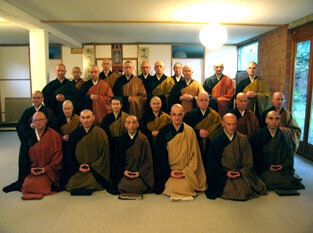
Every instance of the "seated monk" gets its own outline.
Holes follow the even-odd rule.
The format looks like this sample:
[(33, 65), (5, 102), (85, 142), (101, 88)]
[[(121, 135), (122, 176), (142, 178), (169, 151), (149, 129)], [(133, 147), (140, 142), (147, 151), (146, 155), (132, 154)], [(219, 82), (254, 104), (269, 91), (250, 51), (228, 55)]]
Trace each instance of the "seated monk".
[(299, 144), (301, 136), (301, 129), (290, 111), (283, 107), (285, 101), (285, 97), (283, 93), (281, 92), (275, 92), (272, 97), (272, 103), (273, 105), (262, 113), (260, 119), (260, 124), (261, 128), (267, 127), (266, 126), (265, 119), (268, 112), (272, 110), (275, 110), (279, 113), (280, 117), (280, 123), (279, 128), (289, 136), (291, 140), (292, 144), (293, 154), (297, 151)]
[(33, 121), (34, 129), (26, 133), (23, 137), (20, 150), (19, 159), (19, 170), (18, 181), (17, 181), (3, 189), (4, 192), (17, 191), (21, 190), (23, 194), (22, 199), (40, 199), (45, 195), (54, 194), (53, 188), (57, 187), (60, 174), (62, 159), (63, 155), (62, 150), (62, 142), (61, 137), (57, 132), (46, 126), (47, 122), (46, 115), (42, 112), (38, 111), (33, 116)]
[(229, 113), (224, 115), (222, 124), (224, 129), (225, 130), (212, 141), (208, 154), (206, 169), (208, 186), (206, 194), (209, 199), (215, 199), (217, 196), (225, 199), (240, 200), (247, 200), (257, 196), (259, 194), (266, 194), (266, 186), (256, 174), (253, 168), (253, 158), (251, 148), (246, 137), (236, 131), (236, 124), (237, 120), (235, 115)]
[(64, 159), (64, 172), (62, 181), (66, 190), (70, 191), (72, 195), (89, 195), (96, 190), (101, 190), (107, 187), (109, 181), (110, 171), (110, 151), (108, 137), (104, 131), (100, 127), (93, 125), (95, 117), (90, 110), (83, 110), (80, 115), (80, 121), (82, 126), (73, 131), (70, 135), (69, 141), (66, 147)]
[(279, 113), (274, 110), (268, 112), (265, 121), (268, 126), (256, 132), (251, 138), (250, 141), (253, 151), (255, 167), (256, 171), (258, 172), (260, 177), (266, 184), (268, 190), (281, 189), (304, 189), (303, 185), (300, 181), (300, 179), (294, 177), (294, 157), (291, 140), (286, 133), (279, 128), (280, 120)]
[(108, 136), (110, 144), (111, 154), (113, 155), (114, 153), (114, 149), (117, 138), (121, 136), (122, 134), (128, 132), (125, 128), (125, 122), (128, 115), (125, 112), (121, 111), (123, 104), (122, 98), (118, 96), (113, 96), (110, 101), (113, 112), (109, 114), (104, 117), (101, 124), (101, 128), (105, 131)]
[(63, 141), (67, 142), (69, 140), (69, 136), (71, 132), (75, 130), (80, 124), (80, 119), (78, 115), (74, 114), (74, 110), (73, 103), (69, 100), (65, 100), (63, 103), (62, 107), (63, 111), (63, 114), (58, 117), (57, 122), (57, 126), (59, 129), (59, 133), (61, 134)]
[(158, 194), (162, 193), (171, 197), (171, 200), (192, 200), (194, 196), (205, 190), (206, 184), (206, 176), (201, 157), (201, 153), (194, 130), (189, 126), (183, 122), (184, 112), (183, 108), (179, 103), (172, 106), (170, 115), (172, 119), (172, 123), (169, 124), (161, 129), (157, 137), (154, 156), (155, 182), (155, 193)]
[(152, 111), (149, 111), (145, 112), (141, 121), (142, 132), (147, 136), (149, 140), (152, 147), (153, 147), (160, 129), (171, 122), (171, 118), (168, 114), (161, 111), (162, 106), (162, 102), (160, 98), (156, 96), (152, 97), (152, 98), (150, 102), (150, 106)]
[(124, 193), (141, 194), (150, 191), (153, 185), (154, 181), (153, 165), (152, 160), (152, 155), (150, 145), (147, 137), (138, 130), (139, 124), (136, 116), (131, 115), (126, 118), (125, 127), (127, 129), (127, 133), (124, 133), (117, 141), (114, 155), (112, 159), (113, 162), (112, 167), (112, 179), (118, 188), (119, 193)]
[(198, 96), (197, 103), (198, 107), (190, 111), (186, 114), (183, 121), (194, 129), (197, 137), (201, 152), (203, 164), (206, 165), (206, 157), (208, 149), (213, 138), (217, 136), (222, 130), (221, 117), (216, 111), (209, 107), (210, 100), (209, 96), (207, 92), (200, 92)]
[(243, 92), (241, 92), (237, 94), (235, 102), (237, 107), (229, 112), (233, 114), (236, 116), (237, 120), (236, 131), (237, 131), (244, 135), (249, 139), (254, 133), (260, 129), (258, 120), (254, 113), (250, 110), (247, 107), (248, 103), (248, 99), (247, 95)]

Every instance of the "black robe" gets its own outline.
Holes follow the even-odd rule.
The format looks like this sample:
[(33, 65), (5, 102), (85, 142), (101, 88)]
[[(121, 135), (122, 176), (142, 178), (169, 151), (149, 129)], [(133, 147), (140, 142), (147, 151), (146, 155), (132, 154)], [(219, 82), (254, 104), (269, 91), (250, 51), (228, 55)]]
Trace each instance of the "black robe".
[(172, 76), (172, 77), (175, 82), (175, 85), (182, 80), (184, 80), (184, 77), (181, 75), (180, 79), (177, 81), (175, 74)]
[[(27, 108), (23, 113), (16, 126), (17, 133), (20, 140), (22, 140), (23, 134), (25, 134), (27, 132), (32, 130), (33, 129), (29, 126), (32, 122), (32, 117), (36, 112), (35, 107), (29, 107), (31, 108)], [(52, 109), (43, 105), (39, 108), (39, 110), (37, 111), (43, 112), (46, 116), (47, 121), (48, 119), (47, 126), (55, 129), (56, 129), (55, 121), (55, 117)]]
[(213, 108), (216, 111), (218, 111), (218, 105), (217, 98), (213, 98), (212, 95), (212, 90), (218, 83), (222, 78), (223, 77), (223, 73), (219, 80), (216, 76), (217, 75), (214, 75), (208, 78), (204, 81), (203, 86), (204, 90), (209, 94), (210, 100), (209, 107)]
[[(74, 109), (74, 113), (78, 114), (79, 116), (81, 109), (79, 107), (78, 91), (75, 85), (78, 83), (73, 80), (68, 83), (62, 86), (56, 90), (56, 94), (63, 94), (65, 98), (65, 100), (70, 100), (73, 104)], [(62, 109), (62, 105), (64, 103), (58, 103), (60, 106), (58, 107)]]
[(106, 78), (110, 76), (113, 72), (110, 70), (107, 76), (103, 73), (105, 72), (103, 70), (99, 75), (99, 79), (105, 80)]
[(55, 115), (58, 115), (62, 110), (62, 103), (61, 103), (56, 100), (56, 96), (57, 94), (61, 94), (59, 88), (71, 82), (69, 80), (65, 78), (62, 83), (57, 79), (54, 80), (50, 82), (44, 87), (42, 91), (45, 105), (53, 110)]
[(139, 75), (141, 76), (138, 76), (142, 81), (144, 85), (145, 89), (148, 95), (148, 83), (152, 76), (149, 74), (148, 74), (146, 78), (145, 78), (143, 74)]

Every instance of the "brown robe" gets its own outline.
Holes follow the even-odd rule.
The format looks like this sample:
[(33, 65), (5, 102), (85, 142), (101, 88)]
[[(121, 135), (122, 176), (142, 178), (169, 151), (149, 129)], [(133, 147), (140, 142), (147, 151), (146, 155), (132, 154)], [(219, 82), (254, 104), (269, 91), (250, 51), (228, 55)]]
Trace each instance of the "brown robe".
[(37, 176), (30, 173), (24, 180), (21, 191), (25, 195), (23, 195), (22, 199), (39, 199), (43, 197), (43, 195), (47, 195), (55, 193), (51, 189), (51, 185), (58, 186), (58, 181), (60, 177), (60, 170), (61, 172), (63, 154), (62, 151), (62, 141), (60, 135), (56, 132), (50, 128), (47, 128), (43, 135), (41, 137), (39, 141), (29, 148), (28, 152), (30, 167), (37, 167), (45, 169), (45, 173), (41, 175)]
[(70, 121), (63, 125), (61, 127), (60, 132), (61, 130), (61, 135), (70, 135), (70, 133), (76, 129), (80, 124), (80, 117), (78, 115), (74, 114), (70, 120)]
[[(203, 91), (205, 91), (204, 90), (201, 84), (198, 82), (194, 80), (193, 81), (190, 85), (189, 85), (181, 90), (181, 95), (187, 94), (192, 95), (196, 100), (197, 98), (199, 93)], [(181, 100), (181, 105), (183, 106), (185, 114), (186, 113), (193, 109), (194, 105), (193, 101), (187, 101), (183, 100), (182, 102)]]
[(114, 85), (116, 81), (119, 77), (119, 75), (117, 73), (113, 72), (113, 73), (104, 79), (104, 81), (108, 83), (111, 89), (113, 89)]
[(173, 194), (183, 195), (190, 196), (196, 196), (200, 192), (205, 190), (206, 186), (206, 176), (201, 157), (201, 153), (194, 130), (191, 127), (184, 123), (181, 123), (184, 125), (184, 129), (182, 133), (178, 133), (173, 139), (169, 141), (167, 145), (168, 155), (168, 159), (171, 171), (182, 171), (185, 177), (180, 179), (169, 177), (165, 184), (165, 188), (163, 194), (171, 196)]
[(212, 97), (217, 99), (218, 108), (218, 112), (223, 118), (223, 115), (227, 113), (233, 106), (233, 98), (235, 93), (234, 90), (234, 83), (228, 76), (224, 75), (223, 75), (222, 79), (212, 88)]
[[(109, 181), (110, 171), (110, 150), (108, 138), (106, 134), (99, 126), (94, 126), (86, 133), (83, 127), (78, 127), (70, 136), (70, 140), (68, 145), (69, 149), (69, 153), (65, 156), (70, 157), (74, 156), (76, 162), (70, 164), (77, 164), (75, 169), (76, 171), (70, 178), (66, 186), (65, 185), (66, 190), (71, 191), (77, 189), (102, 190), (105, 186), (98, 180), (103, 179), (107, 182)], [(85, 173), (78, 171), (79, 164), (88, 164), (91, 170), (90, 172)]]
[[(75, 86), (77, 90), (81, 88), (80, 87), (86, 82), (84, 80), (80, 79), (75, 85)], [(75, 81), (74, 80), (74, 82), (75, 82)]]
[[(152, 135), (152, 131), (158, 131), (166, 125), (170, 123), (171, 123), (171, 117), (166, 113), (162, 112), (161, 114), (152, 121), (151, 121), (146, 124), (146, 128), (149, 132)], [(156, 136), (151, 136), (152, 140), (151, 139), (152, 145), (155, 143), (157, 137)]]
[(95, 123), (96, 125), (100, 125), (102, 121), (103, 117), (112, 112), (111, 104), (110, 103), (110, 99), (114, 96), (112, 90), (108, 84), (104, 81), (100, 79), (99, 79), (97, 84), (90, 87), (90, 88), (86, 94), (87, 95), (93, 95), (91, 94), (99, 95), (99, 98), (96, 100), (92, 100), (92, 109), (95, 116)]
[(139, 172), (139, 177), (131, 179), (123, 175), (118, 184), (118, 189), (120, 193), (144, 193), (150, 191), (154, 183), (154, 174), (153, 169), (152, 154), (149, 142), (146, 136), (139, 131), (133, 140), (129, 137), (128, 133), (124, 134), (118, 141), (128, 145), (122, 148), (122, 146), (117, 143), (117, 147), (115, 151), (115, 157), (120, 157), (121, 172), (128, 171)]

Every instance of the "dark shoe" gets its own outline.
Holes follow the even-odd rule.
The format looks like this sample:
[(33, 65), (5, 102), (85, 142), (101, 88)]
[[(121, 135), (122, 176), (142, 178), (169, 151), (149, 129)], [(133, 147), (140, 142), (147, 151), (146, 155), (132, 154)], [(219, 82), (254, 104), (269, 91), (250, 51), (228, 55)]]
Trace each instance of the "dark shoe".
[(21, 182), (17, 181), (3, 188), (2, 191), (6, 193), (14, 191), (20, 191), (22, 186)]

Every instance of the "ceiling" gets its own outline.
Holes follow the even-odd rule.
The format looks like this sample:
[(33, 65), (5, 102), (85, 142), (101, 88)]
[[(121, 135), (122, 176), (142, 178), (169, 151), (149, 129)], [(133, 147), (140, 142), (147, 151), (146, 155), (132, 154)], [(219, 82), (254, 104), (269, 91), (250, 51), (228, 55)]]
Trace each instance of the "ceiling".
[[(12, 5), (22, 11), (27, 15), (36, 19), (43, 25), (56, 30), (50, 32), (49, 43), (64, 43), (56, 31), (66, 35), (70, 38), (81, 43), (138, 43), (175, 43), (196, 44), (200, 43), (198, 34), (203, 24), (213, 20), (225, 24), (228, 34), (227, 44), (236, 44), (277, 28), (280, 25), (286, 24), (309, 15), (313, 13), (313, 0), (294, 0), (290, 1), (282, 0), (239, 0), (211, 1), (189, 0), (161, 0), (157, 1), (149, 0), (134, 0), (130, 1), (122, 0), (87, 0), (64, 1), (56, 0), (0, 0), (0, 18), (7, 19), (1, 13), (5, 12), (10, 13), (8, 9), (1, 9), (1, 3)], [(28, 17), (17, 12), (14, 16), (14, 10), (12, 15), (19, 19), (18, 23), (0, 23), (0, 44), (28, 44), (28, 31), (23, 25), (23, 21), (28, 21)]]

